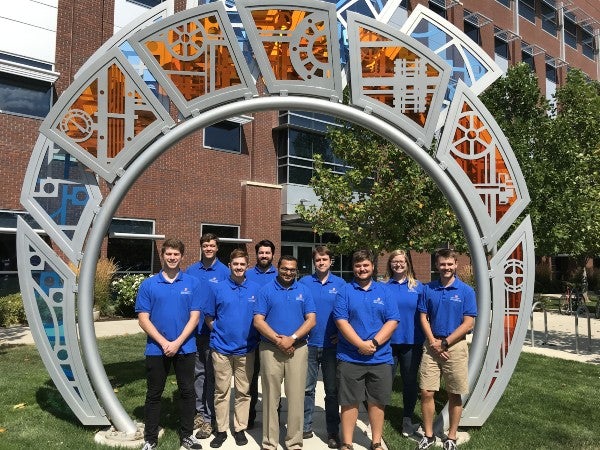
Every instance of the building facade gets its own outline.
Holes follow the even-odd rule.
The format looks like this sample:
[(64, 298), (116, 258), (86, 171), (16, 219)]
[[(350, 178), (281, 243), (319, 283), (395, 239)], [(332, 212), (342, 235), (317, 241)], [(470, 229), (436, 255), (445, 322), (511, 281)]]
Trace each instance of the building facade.
[[(294, 214), (297, 204), (318, 202), (309, 185), (315, 153), (322, 154), (332, 170), (343, 172), (344, 164), (333, 155), (324, 137), (327, 126), (334, 125), (333, 118), (313, 113), (273, 111), (237, 117), (211, 126), (184, 139), (159, 158), (137, 181), (120, 206), (103, 246), (103, 254), (116, 260), (122, 271), (150, 273), (158, 268), (158, 245), (164, 237), (179, 237), (187, 243), (186, 262), (190, 264), (200, 257), (199, 235), (212, 231), (223, 239), (220, 256), (225, 259), (233, 246), (245, 245), (252, 255), (255, 242), (267, 238), (277, 245), (276, 258), (283, 253), (297, 255), (302, 274), (312, 272), (311, 253), (315, 243), (331, 241), (335, 236), (318, 236)], [(21, 0), (18, 6), (8, 6), (0, 21), (0, 149), (4, 157), (0, 169), (0, 177), (7, 181), (0, 200), (0, 295), (18, 290), (15, 243), (16, 217), (24, 213), (19, 200), (25, 170), (43, 118), (57, 98), (71, 83), (80, 68), (101, 45), (122, 27), (152, 7), (162, 4), (173, 12), (197, 5), (198, 0), (176, 0), (162, 3), (158, 0)], [(592, 79), (599, 79), (600, 7), (595, 0), (462, 0), (395, 0), (390, 23), (401, 24), (418, 3), (426, 6), (447, 19), (485, 49), (502, 69), (524, 60), (537, 72), (541, 90), (550, 96), (565, 78), (569, 67), (579, 67)], [(339, 7), (373, 15), (384, 12), (368, 0), (342, 2)], [(419, 279), (430, 280), (432, 268), (430, 255), (414, 255), (413, 260)], [(344, 276), (351, 274), (348, 258), (342, 255), (336, 259), (334, 271)], [(112, 187), (103, 181), (100, 188), (106, 192)], [(146, 80), (142, 66), (140, 73), (152, 88), (154, 80)], [(124, 54), (135, 58), (130, 49), (122, 48)], [(225, 1), (227, 8), (233, 10), (233, 2)], [(171, 108), (173, 116), (177, 120), (176, 108)], [(258, 80), (258, 89), (265, 89)], [(385, 272), (381, 263), (379, 273)]]

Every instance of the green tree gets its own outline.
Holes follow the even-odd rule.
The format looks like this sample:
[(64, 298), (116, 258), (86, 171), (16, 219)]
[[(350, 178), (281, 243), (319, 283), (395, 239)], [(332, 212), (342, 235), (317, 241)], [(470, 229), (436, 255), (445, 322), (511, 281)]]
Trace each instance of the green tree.
[(335, 155), (345, 161), (351, 168), (343, 175), (333, 173), (329, 170), (321, 157), (315, 157), (315, 169), (311, 184), (322, 203), (318, 206), (299, 206), (297, 210), (300, 216), (311, 224), (317, 233), (333, 232), (341, 238), (336, 250), (342, 253), (349, 252), (357, 248), (367, 247), (380, 251), (402, 248), (420, 251), (430, 251), (444, 242), (451, 242), (465, 248), (464, 239), (454, 214), (435, 184), (412, 159), (401, 150), (382, 138), (360, 127), (346, 123), (342, 128), (332, 127), (327, 134)]

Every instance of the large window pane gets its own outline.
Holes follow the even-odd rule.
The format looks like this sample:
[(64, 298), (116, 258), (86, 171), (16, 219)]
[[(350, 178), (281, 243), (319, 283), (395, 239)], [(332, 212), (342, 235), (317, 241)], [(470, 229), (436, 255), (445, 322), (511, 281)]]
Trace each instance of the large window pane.
[(237, 123), (227, 121), (223, 121), (208, 127), (204, 131), (204, 146), (210, 148), (229, 151), (239, 153), (241, 153), (242, 145), (241, 146), (242, 129), (241, 125)]
[(45, 117), (48, 113), (51, 106), (53, 89), (50, 83), (12, 75), (13, 74), (0, 73), (0, 112), (11, 113), (28, 116), (39, 117)]
[(535, 24), (535, 0), (519, 0), (518, 3), (519, 11), (519, 15), (529, 21)]
[[(154, 234), (154, 221), (127, 219), (113, 219), (109, 228), (109, 236), (107, 250), (107, 257), (112, 258), (119, 267), (118, 273), (152, 273), (155, 253), (155, 243), (153, 239), (142, 237), (145, 235), (150, 235)], [(125, 238), (110, 236), (115, 233), (127, 233), (140, 235), (140, 238)]]
[(569, 17), (565, 14), (564, 23), (564, 38), (566, 44), (573, 48), (577, 48), (577, 26), (574, 19)]
[(557, 26), (556, 9), (544, 2), (541, 3), (542, 28), (547, 32), (556, 37), (557, 31)]
[[(212, 233), (216, 235), (219, 239), (226, 238), (239, 238), (239, 226), (208, 224), (202, 224), (201, 229), (201, 234)], [(228, 265), (230, 258), (231, 252), (237, 248), (241, 248), (248, 251), (246, 244), (240, 243), (231, 243), (220, 241), (218, 247), (217, 257), (223, 264)]]

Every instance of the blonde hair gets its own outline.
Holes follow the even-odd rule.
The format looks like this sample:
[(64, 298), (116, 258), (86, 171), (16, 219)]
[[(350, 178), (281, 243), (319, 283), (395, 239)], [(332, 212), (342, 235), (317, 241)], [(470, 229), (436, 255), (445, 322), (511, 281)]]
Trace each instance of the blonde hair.
[(414, 272), (411, 261), (407, 252), (404, 250), (397, 249), (397, 250), (392, 251), (389, 255), (386, 268), (387, 268), (387, 275), (389, 279), (393, 278), (394, 271), (392, 271), (391, 264), (392, 260), (397, 256), (402, 256), (405, 258), (407, 265), (406, 277), (408, 281), (409, 288), (413, 288), (417, 286), (417, 281), (415, 277)]

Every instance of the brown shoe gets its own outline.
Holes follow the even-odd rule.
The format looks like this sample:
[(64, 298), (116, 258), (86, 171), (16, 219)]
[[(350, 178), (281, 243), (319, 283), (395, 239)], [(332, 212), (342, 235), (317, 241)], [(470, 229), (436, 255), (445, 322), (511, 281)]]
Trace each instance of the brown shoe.
[(210, 437), (212, 433), (213, 430), (211, 425), (210, 422), (203, 422), (198, 431), (196, 434), (196, 438), (201, 439), (206, 439)]
[(200, 414), (196, 414), (194, 418), (194, 426), (193, 424), (194, 429), (199, 429), (202, 425), (204, 423), (204, 419), (202, 415)]

